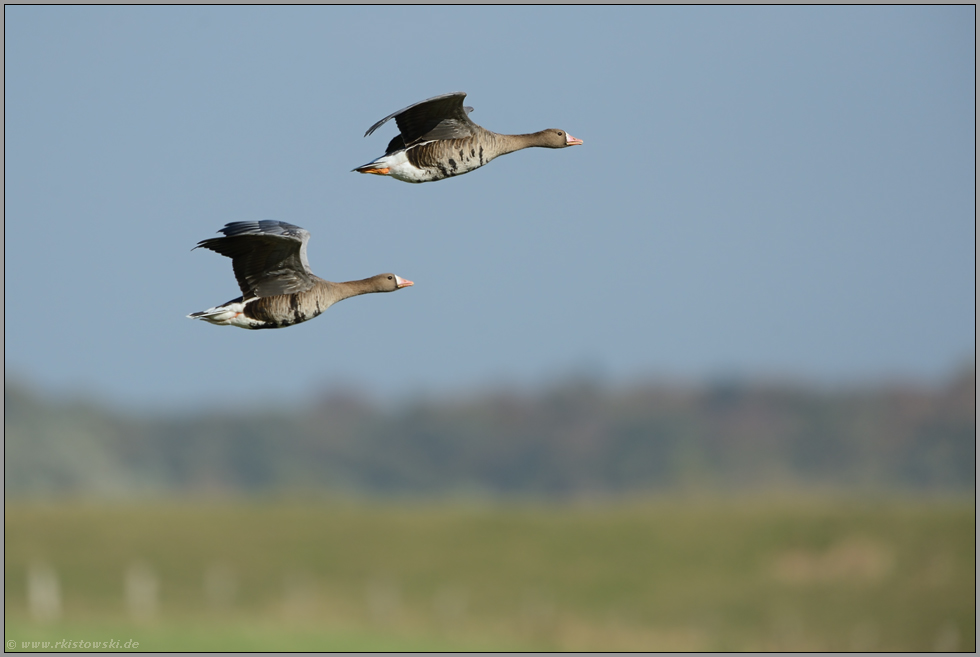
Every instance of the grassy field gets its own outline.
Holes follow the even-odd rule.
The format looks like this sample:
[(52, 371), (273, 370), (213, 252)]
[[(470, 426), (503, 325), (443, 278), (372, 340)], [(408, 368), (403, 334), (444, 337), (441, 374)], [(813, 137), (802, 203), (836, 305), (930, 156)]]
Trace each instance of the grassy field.
[[(973, 500), (874, 500), (847, 498), (799, 498), (775, 495), (766, 499), (669, 499), (583, 505), (518, 505), (180, 502), (149, 504), (6, 504), (5, 509), (5, 637), (9, 650), (25, 651), (24, 641), (139, 641), (139, 650), (883, 650), (895, 651), (975, 650), (975, 505)], [(55, 573), (59, 594), (45, 605), (35, 583), (33, 609), (28, 602), (29, 572)]]

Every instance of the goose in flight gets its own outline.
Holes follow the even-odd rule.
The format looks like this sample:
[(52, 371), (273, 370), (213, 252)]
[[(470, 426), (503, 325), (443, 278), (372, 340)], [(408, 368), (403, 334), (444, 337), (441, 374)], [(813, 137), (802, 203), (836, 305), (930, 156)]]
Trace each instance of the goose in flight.
[(516, 135), (498, 134), (485, 129), (471, 121), (468, 115), (474, 108), (463, 106), (464, 92), (456, 92), (438, 96), (413, 104), (378, 121), (365, 134), (365, 138), (394, 117), (400, 132), (390, 141), (384, 156), (353, 170), (358, 172), (390, 176), (398, 180), (414, 183), (435, 181), (466, 173), (482, 166), (496, 157), (529, 147), (563, 148), (584, 143), (561, 129), (548, 129), (533, 133)]
[(213, 324), (251, 329), (283, 328), (314, 318), (338, 301), (364, 293), (391, 292), (414, 284), (390, 272), (362, 280), (337, 283), (324, 280), (311, 273), (307, 257), (307, 243), (311, 235), (305, 229), (283, 221), (265, 220), (227, 223), (220, 231), (225, 236), (202, 240), (195, 248), (203, 247), (232, 259), (233, 269), (243, 295), (219, 306), (187, 315)]

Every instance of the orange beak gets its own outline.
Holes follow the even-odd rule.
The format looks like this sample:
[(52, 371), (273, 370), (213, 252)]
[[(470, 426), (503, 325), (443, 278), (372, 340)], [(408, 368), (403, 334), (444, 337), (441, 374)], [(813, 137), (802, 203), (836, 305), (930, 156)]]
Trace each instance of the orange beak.
[(415, 285), (412, 281), (402, 278), (396, 275), (396, 287), (401, 288), (411, 286)]
[(570, 146), (573, 145), (580, 145), (584, 142), (580, 139), (574, 138), (571, 134), (566, 132), (566, 145)]

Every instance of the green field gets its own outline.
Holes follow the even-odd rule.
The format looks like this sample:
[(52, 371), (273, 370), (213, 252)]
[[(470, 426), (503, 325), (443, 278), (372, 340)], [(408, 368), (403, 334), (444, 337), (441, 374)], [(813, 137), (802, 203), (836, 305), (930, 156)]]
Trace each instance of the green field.
[[(6, 504), (5, 509), (5, 638), (8, 650), (25, 651), (24, 641), (93, 641), (139, 641), (139, 650), (886, 650), (890, 651), (975, 650), (975, 501), (772, 496), (768, 498), (672, 499), (568, 505), (377, 504), (333, 502), (184, 502), (127, 504)], [(28, 604), (28, 571), (44, 567), (57, 574), (59, 599), (50, 618)], [(137, 595), (134, 580), (154, 582)]]

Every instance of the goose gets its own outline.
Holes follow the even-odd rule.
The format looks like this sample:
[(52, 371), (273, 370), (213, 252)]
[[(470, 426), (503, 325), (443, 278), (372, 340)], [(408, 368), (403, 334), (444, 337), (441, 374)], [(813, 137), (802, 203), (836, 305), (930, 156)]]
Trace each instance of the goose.
[(412, 281), (387, 273), (361, 280), (337, 283), (323, 280), (312, 273), (307, 258), (307, 244), (311, 233), (300, 227), (281, 220), (228, 222), (219, 232), (225, 236), (202, 240), (193, 250), (202, 247), (231, 258), (235, 275), (243, 295), (216, 307), (187, 316), (221, 326), (235, 326), (247, 329), (267, 329), (288, 327), (314, 318), (338, 301), (364, 293), (389, 292), (414, 285)]
[(560, 129), (547, 129), (535, 133), (515, 135), (498, 134), (485, 129), (471, 121), (468, 115), (474, 108), (462, 106), (466, 92), (455, 92), (438, 96), (413, 104), (378, 121), (363, 136), (369, 136), (393, 117), (400, 131), (389, 143), (384, 156), (353, 170), (362, 173), (390, 176), (398, 180), (413, 183), (436, 181), (470, 172), (499, 156), (529, 147), (563, 148), (583, 144), (581, 140)]

